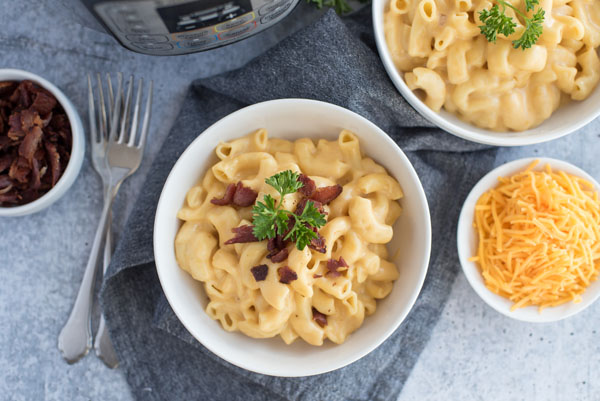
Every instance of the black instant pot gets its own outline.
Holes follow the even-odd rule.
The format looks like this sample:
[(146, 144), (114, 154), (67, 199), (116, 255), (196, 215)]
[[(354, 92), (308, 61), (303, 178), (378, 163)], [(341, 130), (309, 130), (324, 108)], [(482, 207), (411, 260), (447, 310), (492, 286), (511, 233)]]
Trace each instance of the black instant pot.
[(285, 23), (284, 19), (296, 8), (300, 0), (126, 0), (72, 0), (64, 2), (80, 2), (88, 9), (93, 17), (107, 32), (111, 34), (125, 47), (136, 52), (152, 55), (174, 55), (185, 54), (212, 49), (243, 40), (278, 24)]

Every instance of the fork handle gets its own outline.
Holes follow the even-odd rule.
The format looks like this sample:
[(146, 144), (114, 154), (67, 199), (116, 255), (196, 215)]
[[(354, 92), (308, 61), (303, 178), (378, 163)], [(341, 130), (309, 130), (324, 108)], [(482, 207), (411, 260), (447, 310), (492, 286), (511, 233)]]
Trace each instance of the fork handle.
[(114, 198), (107, 190), (104, 195), (104, 204), (87, 264), (82, 281), (73, 308), (67, 321), (60, 333), (58, 339), (58, 347), (61, 352), (64, 359), (70, 364), (74, 363), (87, 354), (92, 345), (91, 324), (90, 318), (93, 295), (93, 289), (100, 251), (100, 246), (107, 229), (108, 215)]
[[(103, 361), (106, 366), (112, 369), (116, 368), (118, 365), (118, 360), (107, 329), (104, 316), (101, 312), (99, 325), (94, 340), (94, 346), (97, 357)], [(111, 258), (112, 252), (112, 231), (110, 221), (107, 225), (103, 258), (103, 275), (106, 275)], [(111, 215), (109, 212), (109, 221)]]

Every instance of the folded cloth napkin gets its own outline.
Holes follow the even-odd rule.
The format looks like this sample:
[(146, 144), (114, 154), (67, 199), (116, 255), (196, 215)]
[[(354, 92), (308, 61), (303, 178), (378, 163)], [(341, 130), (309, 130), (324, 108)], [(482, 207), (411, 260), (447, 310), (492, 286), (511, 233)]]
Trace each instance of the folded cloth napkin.
[[(290, 37), (240, 70), (193, 83), (177, 120), (154, 163), (121, 238), (103, 286), (102, 300), (111, 336), (133, 394), (138, 400), (297, 400), (302, 401), (395, 400), (426, 343), (443, 307), (458, 269), (455, 241), (456, 223), (461, 205), (471, 187), (493, 164), (495, 151), (457, 138), (435, 128), (412, 109), (397, 92), (384, 71), (376, 51), (371, 26), (369, 9), (342, 21), (332, 12), (325, 14), (319, 21)], [(378, 348), (357, 362), (336, 371), (312, 377), (283, 378), (260, 375), (236, 367), (215, 356), (192, 337), (176, 318), (163, 295), (153, 263), (152, 228), (156, 205), (166, 177), (180, 154), (208, 126), (237, 109), (256, 102), (285, 97), (311, 98), (331, 102), (355, 111), (377, 124), (393, 138), (408, 155), (423, 183), (431, 211), (433, 235), (433, 247), (428, 275), (420, 295), (412, 311), (396, 332)]]

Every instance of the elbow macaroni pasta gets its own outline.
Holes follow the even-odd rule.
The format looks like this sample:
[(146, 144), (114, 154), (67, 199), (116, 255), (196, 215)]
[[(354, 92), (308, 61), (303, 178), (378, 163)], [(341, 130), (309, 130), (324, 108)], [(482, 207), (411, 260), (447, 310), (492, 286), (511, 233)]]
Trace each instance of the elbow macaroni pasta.
[[(499, 33), (497, 43), (489, 43), (480, 32), (479, 11), (491, 8), (494, 3), (490, 0), (391, 0), (384, 16), (384, 28), (386, 41), (394, 63), (400, 72), (404, 72), (404, 79), (408, 87), (419, 94), (426, 105), (438, 112), (442, 107), (469, 122), (481, 127), (499, 131), (511, 130), (523, 131), (541, 124), (566, 100), (585, 100), (600, 82), (600, 59), (597, 51), (600, 46), (600, 3), (596, 0), (540, 0), (539, 5), (545, 12), (543, 32), (537, 43), (527, 50), (514, 49), (511, 42), (519, 37), (524, 27), (511, 8), (506, 8), (506, 12), (517, 24), (514, 34), (507, 37)], [(510, 0), (511, 4), (523, 9), (522, 0)]]
[[(388, 296), (399, 273), (395, 265), (389, 261), (385, 244), (391, 240), (393, 233), (392, 226), (402, 211), (398, 201), (403, 195), (400, 185), (384, 168), (362, 154), (358, 138), (351, 131), (343, 130), (336, 141), (301, 139), (294, 142), (268, 138), (266, 130), (261, 129), (248, 136), (218, 145), (214, 151), (220, 160), (209, 169), (202, 180), (187, 193), (185, 204), (178, 213), (178, 218), (183, 221), (175, 240), (176, 256), (179, 266), (197, 280), (203, 282), (209, 301), (206, 311), (211, 318), (218, 320), (226, 331), (239, 331), (253, 338), (265, 338), (279, 335), (288, 345), (299, 337), (313, 345), (322, 345), (326, 338), (337, 344), (343, 343), (349, 334), (361, 326), (365, 316), (376, 312), (376, 300)], [(222, 197), (227, 185), (240, 181), (258, 193), (257, 202), (267, 193), (279, 200), (277, 192), (265, 183), (265, 179), (285, 169), (310, 175), (318, 187), (339, 184), (343, 186), (342, 194), (325, 207), (327, 222), (319, 231), (326, 244), (326, 253), (319, 253), (307, 247), (299, 251), (293, 243), (288, 245), (289, 255), (287, 260), (276, 264), (268, 259), (266, 241), (224, 245), (233, 235), (231, 229), (252, 222), (252, 207), (215, 206), (209, 200)], [(347, 270), (337, 277), (327, 274), (327, 260), (341, 257), (349, 264)], [(286, 265), (299, 277), (288, 285), (279, 281), (277, 269)], [(263, 264), (269, 266), (266, 280), (256, 282), (250, 268)], [(301, 198), (300, 192), (285, 197), (283, 206), (292, 212)], [(327, 324), (322, 328), (313, 318), (313, 308), (327, 317)]]

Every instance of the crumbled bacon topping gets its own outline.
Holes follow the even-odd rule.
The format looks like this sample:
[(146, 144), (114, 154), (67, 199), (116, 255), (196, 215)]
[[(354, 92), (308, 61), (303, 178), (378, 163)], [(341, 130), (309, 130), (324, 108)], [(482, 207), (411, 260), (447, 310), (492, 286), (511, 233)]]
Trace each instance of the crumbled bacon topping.
[(344, 267), (348, 268), (348, 265), (345, 260), (341, 256), (338, 260), (332, 259), (334, 258), (329, 259), (327, 263), (327, 267), (328, 271), (327, 271), (326, 275), (332, 277), (337, 277), (341, 275), (341, 273), (337, 270), (340, 268)]
[(236, 185), (232, 184), (229, 184), (226, 189), (225, 193), (221, 199), (215, 198), (211, 199), (211, 203), (220, 206), (230, 205), (232, 203), (234, 194), (236, 189)]
[(235, 236), (225, 242), (225, 245), (239, 243), (258, 242), (258, 239), (254, 236), (253, 229), (254, 227), (251, 225), (243, 225), (238, 227), (232, 228), (232, 232), (235, 233)]
[(272, 262), (277, 263), (281, 262), (287, 259), (289, 254), (289, 252), (287, 248), (283, 248), (278, 252), (270, 257)]
[(311, 200), (317, 201), (323, 204), (328, 204), (340, 195), (343, 190), (342, 186), (338, 184), (335, 185), (317, 188), (314, 193), (310, 197)]
[(320, 253), (326, 253), (326, 246), (324, 238), (320, 235), (316, 229), (317, 228), (313, 228), (313, 230), (317, 235), (317, 237), (312, 239), (310, 243), (308, 245), (309, 248), (314, 250)]
[(314, 273), (313, 278), (317, 279), (315, 278), (319, 278), (324, 277), (320, 274), (315, 274)]
[(325, 211), (322, 203), (317, 201), (311, 200), (307, 198), (302, 198), (298, 203), (294, 212), (296, 215), (300, 216), (304, 210), (308, 202), (311, 201), (316, 209), (323, 215), (327, 215), (327, 212)]
[(284, 240), (284, 235), (277, 234), (276, 237), (268, 239), (267, 246), (269, 253), (266, 258), (270, 258), (273, 262), (277, 263), (281, 262), (286, 259), (287, 259), (289, 252), (286, 247), (288, 241)]
[(253, 205), (258, 195), (258, 193), (252, 189), (243, 185), (241, 181), (237, 183), (236, 190), (234, 194), (233, 200), (233, 204), (241, 207), (245, 207)]
[(255, 281), (264, 281), (266, 278), (268, 274), (268, 266), (264, 264), (260, 265), (258, 265), (251, 268), (251, 273), (253, 274)]
[(298, 191), (304, 195), (304, 196), (309, 197), (313, 194), (316, 188), (316, 186), (315, 182), (306, 175), (304, 174), (300, 174), (298, 178), (298, 181), (302, 183), (303, 185)]
[(287, 266), (279, 267), (277, 271), (280, 279), (279, 281), (284, 284), (288, 284), (295, 280), (298, 278), (297, 273)]
[(72, 136), (70, 124), (64, 110), (51, 93), (31, 81), (19, 82), (6, 81), (0, 83), (0, 176), (2, 176), (0, 192), (0, 207), (21, 205), (39, 198), (53, 187), (62, 175), (70, 158), (72, 143)]
[(321, 328), (324, 328), (327, 324), (327, 316), (324, 314), (318, 311), (317, 309), (313, 307), (312, 309), (313, 319)]
[(241, 181), (236, 184), (229, 184), (226, 189), (224, 196), (220, 199), (214, 197), (211, 201), (211, 203), (221, 206), (230, 205), (232, 204), (237, 206), (244, 207), (251, 206), (255, 201), (258, 193), (252, 189), (244, 186)]

